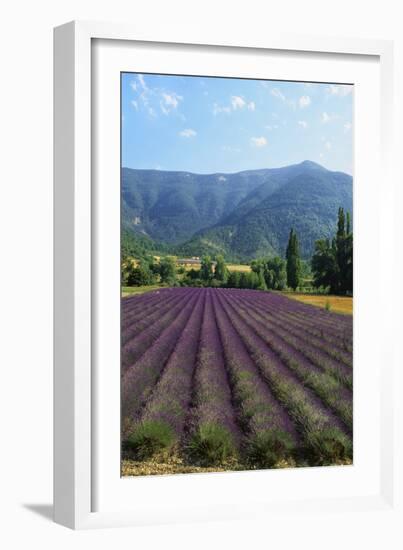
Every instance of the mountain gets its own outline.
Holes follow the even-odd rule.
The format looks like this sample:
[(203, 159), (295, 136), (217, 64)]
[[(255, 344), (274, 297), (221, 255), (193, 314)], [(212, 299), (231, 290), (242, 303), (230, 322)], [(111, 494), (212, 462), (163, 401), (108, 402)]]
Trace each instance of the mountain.
[(187, 172), (173, 172), (154, 170), (139, 170), (122, 168), (122, 219), (123, 227), (141, 233), (159, 241), (175, 244), (186, 241), (198, 231), (216, 224), (227, 215), (254, 189), (268, 180), (268, 170), (225, 174), (200, 175)]
[(141, 233), (174, 247), (175, 252), (182, 255), (223, 254), (227, 259), (246, 260), (265, 255), (284, 255), (290, 228), (294, 227), (299, 237), (302, 256), (306, 258), (311, 256), (315, 240), (333, 235), (336, 227), (337, 212), (339, 205), (352, 212), (352, 177), (341, 172), (332, 172), (311, 161), (305, 161), (299, 164), (281, 168), (247, 171), (234, 174), (199, 175), (181, 172), (167, 172), (123, 169), (122, 176), (122, 215), (124, 229)]

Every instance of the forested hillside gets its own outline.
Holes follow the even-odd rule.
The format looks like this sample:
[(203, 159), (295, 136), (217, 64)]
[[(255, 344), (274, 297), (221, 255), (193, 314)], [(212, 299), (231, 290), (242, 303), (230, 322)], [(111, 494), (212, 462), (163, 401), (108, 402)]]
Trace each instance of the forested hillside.
[[(227, 259), (248, 260), (261, 256), (274, 255), (284, 256), (290, 226), (295, 228), (300, 237), (301, 256), (306, 259), (312, 255), (314, 243), (318, 239), (330, 237), (336, 222), (338, 206), (343, 207), (347, 211), (352, 211), (352, 177), (340, 172), (332, 172), (313, 162), (307, 161), (300, 164), (277, 169), (249, 171), (233, 174), (198, 175), (182, 172), (169, 172), (122, 169), (122, 205), (123, 227), (127, 233), (141, 235), (148, 240), (142, 244), (156, 250), (165, 245), (171, 252), (182, 255), (223, 254)], [(164, 244), (152, 245), (153, 239)]]

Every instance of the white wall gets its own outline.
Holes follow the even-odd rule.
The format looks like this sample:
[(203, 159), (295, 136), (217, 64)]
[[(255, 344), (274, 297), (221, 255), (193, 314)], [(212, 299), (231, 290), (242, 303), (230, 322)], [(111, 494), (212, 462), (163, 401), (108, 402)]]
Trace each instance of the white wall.
[[(250, 523), (150, 528), (73, 533), (53, 524), (28, 508), (33, 505), (48, 514), (52, 496), (52, 396), (52, 53), (52, 27), (73, 19), (90, 19), (132, 22), (139, 25), (145, 20), (153, 20), (156, 31), (175, 21), (191, 27), (212, 27), (218, 31), (228, 25), (236, 27), (241, 35), (245, 26), (278, 31), (396, 39), (396, 61), (399, 97), (403, 99), (402, 73), (403, 55), (402, 16), (399, 12), (399, 1), (338, 0), (230, 1), (207, 0), (197, 1), (73, 0), (16, 0), (1, 4), (1, 40), (0, 130), (1, 139), (0, 184), (1, 283), (0, 287), (1, 341), (0, 430), (0, 491), (2, 527), (0, 531), (0, 543), (5, 548), (40, 547), (61, 549), (75, 547), (117, 548), (122, 545), (138, 548), (256, 548), (261, 546), (277, 548), (352, 548), (359, 544), (346, 538), (347, 521), (342, 517), (323, 517), (321, 521), (329, 526), (327, 539), (319, 542), (314, 535), (316, 525), (308, 515), (292, 524), (285, 518), (264, 526)], [(355, 522), (366, 532), (371, 532), (372, 548), (398, 548), (392, 541), (394, 530), (388, 528), (388, 519), (381, 525), (366, 515), (357, 515)], [(401, 142), (402, 109), (398, 106), (398, 138)], [(401, 302), (401, 297), (397, 292), (393, 297)], [(402, 180), (401, 168), (397, 176)]]

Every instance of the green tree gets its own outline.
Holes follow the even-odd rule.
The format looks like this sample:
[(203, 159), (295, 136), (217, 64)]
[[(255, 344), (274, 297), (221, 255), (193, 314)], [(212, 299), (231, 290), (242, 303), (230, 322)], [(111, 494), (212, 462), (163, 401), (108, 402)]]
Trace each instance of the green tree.
[(216, 264), (214, 272), (214, 278), (221, 282), (225, 284), (228, 280), (229, 272), (222, 255), (218, 255), (216, 258)]
[(186, 275), (187, 277), (188, 278), (193, 280), (196, 279), (200, 278), (200, 271), (192, 268), (192, 269), (189, 270)]
[(264, 258), (259, 258), (251, 261), (250, 265), (251, 271), (252, 271), (258, 274), (261, 272), (263, 273), (263, 276), (265, 276), (266, 264), (267, 260)]
[(258, 274), (257, 273), (258, 279), (258, 284), (257, 289), (260, 290), (267, 290), (267, 286), (264, 274), (264, 269), (262, 268), (260, 268)]
[(315, 251), (311, 262), (313, 274), (313, 283), (315, 287), (329, 287), (330, 293), (337, 293), (339, 286), (339, 273), (337, 261), (337, 256), (336, 241), (334, 238), (330, 244), (329, 238), (316, 241), (315, 246)]
[(210, 281), (213, 277), (213, 266), (212, 261), (210, 256), (207, 255), (202, 257), (201, 261), (200, 276), (202, 280), (206, 281)]
[(295, 291), (299, 285), (301, 268), (300, 263), (300, 258), (299, 245), (297, 235), (293, 228), (290, 231), (289, 239), (286, 251), (286, 257), (287, 263), (286, 267), (287, 279), (287, 285)]
[(350, 212), (347, 212), (346, 215), (346, 233), (347, 235), (350, 234), (351, 230), (351, 221)]
[(122, 256), (121, 265), (121, 285), (123, 286), (127, 285), (127, 281), (129, 272), (129, 262), (131, 265), (129, 258), (125, 257)]
[(338, 225), (336, 238), (337, 254), (337, 258), (339, 273), (339, 290), (341, 293), (352, 292), (353, 285), (353, 237), (351, 231), (351, 225), (350, 214), (348, 211), (345, 216), (343, 208), (339, 208), (338, 217)]
[(147, 262), (141, 261), (135, 268), (132, 262), (129, 263), (127, 269), (127, 286), (144, 286), (153, 284), (154, 280), (153, 275), (148, 266)]
[(248, 273), (244, 272), (243, 271), (240, 275), (239, 282), (239, 288), (244, 289), (250, 288), (249, 287), (250, 283)]
[(313, 284), (317, 287), (328, 287), (331, 293), (340, 293), (345, 294), (353, 291), (353, 235), (351, 231), (351, 221), (349, 211), (345, 214), (343, 208), (339, 208), (336, 234), (331, 243), (328, 239), (320, 240), (315, 243), (315, 251), (311, 263), (313, 274)]
[(176, 281), (177, 277), (176, 266), (176, 261), (175, 257), (171, 256), (166, 256), (160, 260), (159, 271), (161, 282), (170, 285), (174, 285)]
[(345, 284), (346, 292), (353, 292), (353, 233), (348, 233), (346, 237), (346, 254), (347, 258), (345, 278)]
[(286, 263), (281, 257), (275, 257), (267, 260), (265, 270), (265, 277), (268, 288), (275, 290), (283, 290), (286, 285)]
[(252, 271), (248, 273), (246, 273), (247, 277), (248, 284), (247, 288), (254, 289), (258, 289), (260, 281), (259, 280), (259, 276), (256, 272)]
[(226, 286), (229, 288), (240, 288), (240, 273), (236, 271), (231, 271), (229, 274)]
[(338, 217), (336, 239), (336, 256), (338, 268), (339, 275), (338, 286), (338, 291), (343, 292), (347, 291), (346, 287), (347, 263), (348, 263), (347, 252), (347, 244), (345, 222), (345, 218), (344, 209), (340, 207), (338, 211)]
[(274, 257), (272, 258), (262, 258), (251, 261), (251, 269), (258, 274), (262, 271), (267, 289), (282, 290), (286, 287), (286, 263), (281, 257)]
[(160, 264), (158, 261), (157, 262), (153, 256), (149, 261), (149, 268), (152, 273), (154, 276), (154, 278), (158, 277), (158, 276), (160, 273)]

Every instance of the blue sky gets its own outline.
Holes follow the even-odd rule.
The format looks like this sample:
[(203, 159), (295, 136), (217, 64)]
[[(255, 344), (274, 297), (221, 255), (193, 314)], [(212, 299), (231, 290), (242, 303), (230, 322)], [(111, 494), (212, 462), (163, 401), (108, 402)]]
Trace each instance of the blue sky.
[(122, 166), (133, 168), (188, 171), (197, 173), (236, 172), (243, 170), (278, 167), (310, 160), (317, 162), (331, 170), (339, 170), (352, 174), (352, 131), (353, 87), (347, 85), (235, 79), (122, 73)]

